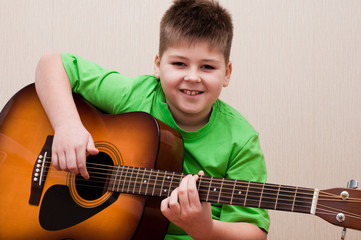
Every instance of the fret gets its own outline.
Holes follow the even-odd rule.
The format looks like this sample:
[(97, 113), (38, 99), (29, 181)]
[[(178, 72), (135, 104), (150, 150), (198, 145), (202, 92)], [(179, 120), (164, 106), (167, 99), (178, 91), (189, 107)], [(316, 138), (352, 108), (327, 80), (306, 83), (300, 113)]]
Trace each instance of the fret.
[(202, 184), (202, 177), (204, 176), (199, 176), (199, 178), (197, 182), (197, 186), (198, 184), (197, 188), (198, 192), (200, 191), (200, 187)]
[(179, 180), (176, 182), (174, 182), (176, 185), (177, 186), (172, 188), (173, 190), (180, 185), (181, 182), (184, 177), (188, 175), (189, 174), (183, 173), (181, 173), (180, 176)]
[(125, 171), (124, 178), (121, 192), (124, 192), (124, 188), (126, 183), (127, 183), (127, 175), (129, 168), (129, 167), (124, 166), (125, 169), (126, 167), (126, 173)]
[(217, 203), (220, 203), (220, 199), (222, 191), (223, 183), (224, 183), (224, 179), (221, 180), (221, 185), (219, 189), (218, 198)]
[[(159, 194), (159, 196), (161, 196), (163, 192), (163, 189), (165, 180), (167, 173), (167, 171), (165, 171), (163, 175), (163, 178), (160, 191)], [(164, 191), (166, 192), (166, 188)]]
[(131, 171), (129, 175), (129, 177), (128, 186), (126, 192), (128, 193), (131, 191), (129, 191), (131, 184), (132, 186), (133, 181), (131, 180), (133, 180), (133, 176), (134, 168), (132, 167), (128, 167), (132, 170)]
[(144, 194), (147, 195), (148, 195), (148, 190), (150, 182), (151, 184), (151, 179), (152, 173), (151, 175), (152, 172), (151, 171), (147, 171), (149, 175), (146, 186), (146, 189)]
[(117, 186), (117, 192), (121, 191), (119, 189), (121, 181), (123, 170), (124, 168), (121, 166), (117, 167), (122, 169), (121, 170), (121, 171), (119, 175), (119, 180), (117, 181), (117, 179), (115, 179), (118, 183)]
[(238, 180), (234, 179), (234, 183), (232, 192), (231, 197), (230, 204), (231, 206), (233, 201), (235, 190), (235, 189), (237, 181)]
[(157, 185), (157, 181), (159, 172), (159, 169), (156, 174), (154, 183), (153, 187), (152, 196), (154, 196), (154, 192)]
[(132, 193), (134, 194), (136, 189), (136, 186), (137, 182), (140, 169), (139, 167), (135, 178), (134, 185)]
[(207, 195), (206, 200), (206, 202), (208, 202), (210, 190), (213, 178), (212, 176), (210, 179)]
[(263, 182), (262, 186), (261, 195), (260, 196), (258, 208), (262, 207), (261, 206), (264, 189), (265, 185)]
[(171, 180), (169, 185), (168, 194), (167, 196), (170, 196), (172, 189), (172, 185), (174, 177), (175, 172), (173, 172), (172, 175)]
[(295, 203), (297, 194), (297, 190), (298, 188), (297, 186), (294, 194), (294, 197), (292, 205), (292, 207), (291, 211), (293, 212), (294, 211)]
[(278, 188), (276, 199), (275, 205), (274, 206), (274, 210), (278, 209), (277, 208), (277, 206), (279, 195), (281, 185), (279, 185)]
[(147, 182), (145, 178), (144, 180), (145, 172), (146, 172), (144, 168), (142, 178), (140, 184), (139, 190), (139, 194), (141, 194), (142, 187), (143, 183), (146, 183)]
[(250, 185), (250, 182), (248, 182), (246, 193), (244, 200), (243, 206), (246, 206), (247, 199)]

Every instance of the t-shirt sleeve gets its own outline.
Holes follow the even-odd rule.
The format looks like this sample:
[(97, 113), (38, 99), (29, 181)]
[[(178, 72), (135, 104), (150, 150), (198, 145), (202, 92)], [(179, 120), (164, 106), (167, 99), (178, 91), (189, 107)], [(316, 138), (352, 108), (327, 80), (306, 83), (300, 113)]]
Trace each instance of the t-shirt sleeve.
[[(267, 177), (266, 167), (265, 165), (264, 156), (260, 147), (258, 135), (255, 135), (249, 139), (245, 145), (237, 152), (235, 157), (230, 162), (227, 171), (226, 179), (247, 179), (247, 181), (258, 182), (265, 182)], [(268, 211), (264, 209), (245, 207), (230, 205), (223, 205), (220, 214), (220, 220), (228, 222), (248, 222), (254, 224), (268, 232), (270, 221)]]
[(154, 89), (154, 81), (144, 81), (147, 75), (135, 77), (130, 77), (123, 75), (116, 71), (109, 70), (93, 62), (87, 60), (79, 56), (69, 53), (62, 53), (62, 59), (63, 65), (71, 83), (72, 91), (80, 95), (96, 107), (107, 113), (118, 113), (132, 111), (136, 111), (142, 103), (144, 98), (138, 96), (150, 96)]

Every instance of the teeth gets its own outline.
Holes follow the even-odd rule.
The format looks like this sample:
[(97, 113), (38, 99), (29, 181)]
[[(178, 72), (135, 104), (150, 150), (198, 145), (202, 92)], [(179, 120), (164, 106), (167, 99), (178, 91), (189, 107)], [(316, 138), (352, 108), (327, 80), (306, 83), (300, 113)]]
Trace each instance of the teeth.
[(199, 94), (199, 91), (195, 91), (185, 90), (184, 92), (188, 95), (194, 95)]

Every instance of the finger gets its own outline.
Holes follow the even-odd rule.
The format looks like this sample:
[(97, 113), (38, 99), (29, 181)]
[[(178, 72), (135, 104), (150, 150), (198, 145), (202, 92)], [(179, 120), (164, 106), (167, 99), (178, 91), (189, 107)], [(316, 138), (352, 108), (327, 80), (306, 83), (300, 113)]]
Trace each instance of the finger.
[(56, 155), (55, 151), (52, 152), (52, 157), (51, 159), (53, 166), (56, 170), (60, 170), (59, 162), (57, 154)]
[(79, 171), (79, 172), (83, 178), (88, 179), (89, 179), (89, 174), (87, 170), (86, 163), (86, 149), (84, 148), (78, 148), (80, 149), (76, 149), (77, 167)]
[(68, 151), (65, 156), (66, 159), (67, 169), (71, 172), (75, 174), (78, 174), (79, 172), (78, 168), (77, 163), (76, 155), (74, 151)]
[(161, 212), (162, 212), (164, 216), (168, 218), (169, 216), (169, 198), (170, 200), (169, 196), (168, 198), (163, 199), (161, 203)]
[(67, 167), (65, 153), (63, 152), (59, 152), (57, 153), (58, 161), (58, 162), (60, 170), (67, 171)]
[(179, 200), (178, 198), (179, 203), (183, 209), (184, 207), (185, 211), (187, 209), (191, 206), (189, 206), (188, 189), (188, 183), (191, 177), (191, 175), (187, 175), (187, 176), (183, 178), (179, 186), (178, 195)]
[(199, 207), (201, 206), (201, 202), (200, 201), (198, 192), (196, 183), (198, 179), (198, 175), (193, 175), (195, 176), (190, 177), (188, 183), (188, 191), (187, 189), (188, 195), (189, 207), (191, 208), (195, 207)]
[(211, 211), (211, 203), (207, 202), (201, 202), (203, 208), (207, 210), (207, 211)]
[(92, 155), (95, 155), (99, 153), (99, 150), (96, 148), (92, 137), (90, 135), (89, 139), (86, 150), (87, 150), (88, 153)]
[(168, 207), (174, 214), (180, 214), (180, 205), (178, 201), (178, 194), (179, 188), (176, 188), (171, 194), (169, 198)]

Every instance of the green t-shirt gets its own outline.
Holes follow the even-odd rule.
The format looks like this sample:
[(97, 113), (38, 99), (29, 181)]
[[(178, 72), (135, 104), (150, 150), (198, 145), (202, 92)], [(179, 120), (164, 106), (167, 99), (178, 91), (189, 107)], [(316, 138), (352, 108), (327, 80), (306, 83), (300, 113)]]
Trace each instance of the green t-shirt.
[[(165, 101), (165, 97), (161, 87), (160, 81), (151, 75), (144, 75), (132, 78), (122, 75), (115, 71), (107, 70), (94, 63), (72, 54), (63, 54), (62, 58), (65, 69), (71, 82), (72, 90), (100, 109), (108, 113), (114, 114), (133, 111), (145, 111), (179, 131), (183, 138), (184, 144), (184, 154), (183, 171), (187, 173), (196, 174), (201, 170), (208, 176), (259, 182), (265, 182), (267, 176), (264, 158), (259, 142), (258, 134), (242, 115), (225, 103), (218, 99), (213, 105), (212, 112), (208, 123), (197, 131), (189, 132), (180, 129), (175, 122)], [(254, 208), (216, 204), (211, 204), (213, 219), (229, 222), (248, 222), (254, 224), (267, 231), (269, 227), (270, 221), (267, 210)], [(171, 223), (165, 239), (191, 239), (183, 230)]]

